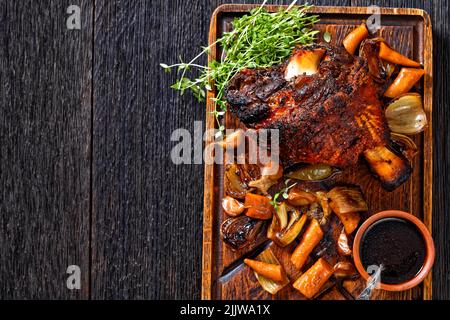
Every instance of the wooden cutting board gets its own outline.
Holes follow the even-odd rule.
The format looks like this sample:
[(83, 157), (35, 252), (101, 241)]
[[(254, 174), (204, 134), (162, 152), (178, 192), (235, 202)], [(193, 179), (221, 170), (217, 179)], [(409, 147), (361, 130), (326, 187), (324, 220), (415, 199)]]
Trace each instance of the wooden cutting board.
[[(382, 189), (379, 183), (369, 172), (366, 165), (362, 163), (356, 167), (345, 170), (339, 179), (343, 181), (360, 185), (363, 191), (369, 206), (368, 215), (389, 209), (397, 209), (410, 212), (422, 219), (431, 232), (432, 222), (432, 32), (430, 18), (425, 11), (417, 9), (381, 8), (381, 28), (378, 32), (393, 48), (421, 63), (424, 67), (426, 74), (421, 85), (424, 107), (429, 123), (428, 128), (422, 133), (413, 137), (420, 151), (413, 162), (413, 174), (407, 182), (393, 192), (388, 192)], [(243, 299), (305, 299), (289, 285), (273, 296), (263, 290), (249, 268), (241, 268), (224, 279), (219, 280), (225, 269), (239, 259), (243, 253), (235, 253), (222, 243), (219, 230), (221, 224), (226, 218), (219, 204), (224, 194), (222, 181), (224, 169), (222, 165), (205, 165), (203, 242), (202, 299), (222, 299), (226, 300)], [(373, 13), (373, 9), (365, 7), (313, 7), (310, 12), (319, 15), (320, 21), (315, 27), (322, 32), (317, 37), (322, 39), (322, 33), (326, 31), (331, 34), (331, 44), (339, 44), (352, 28), (364, 21)], [(257, 5), (230, 5), (221, 5), (212, 15), (208, 43), (213, 44), (224, 32), (230, 30), (232, 19), (248, 12)], [(422, 284), (410, 290), (401, 292), (390, 292), (379, 290), (374, 294), (374, 299), (396, 299), (403, 300), (432, 299), (432, 278), (430, 274)], [(215, 128), (215, 120), (211, 112), (215, 109), (212, 100), (214, 93), (210, 92), (207, 98), (207, 108), (206, 125), (207, 129)], [(288, 264), (290, 252), (294, 249), (290, 246), (281, 250), (272, 244), (272, 249), (283, 265)], [(345, 286), (355, 297), (360, 292), (364, 284), (361, 280), (346, 281)], [(338, 290), (332, 289), (320, 299), (345, 299)], [(227, 113), (224, 123), (227, 128), (234, 128), (240, 125), (234, 117)], [(209, 59), (216, 60), (221, 54), (220, 47), (212, 46)], [(280, 6), (266, 6), (269, 11), (279, 10)]]

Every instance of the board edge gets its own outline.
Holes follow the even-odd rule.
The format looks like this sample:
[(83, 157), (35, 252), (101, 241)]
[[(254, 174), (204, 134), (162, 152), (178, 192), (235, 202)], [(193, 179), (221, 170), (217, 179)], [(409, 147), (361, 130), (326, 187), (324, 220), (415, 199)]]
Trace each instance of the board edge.
[[(413, 15), (422, 17), (424, 21), (424, 67), (426, 74), (424, 81), (424, 108), (428, 118), (428, 127), (424, 134), (424, 141), (428, 141), (424, 146), (424, 155), (423, 210), (424, 223), (432, 235), (432, 194), (433, 154), (432, 112), (433, 76), (433, 43), (431, 18), (425, 10), (414, 8), (381, 8), (381, 14), (398, 15)], [(214, 165), (205, 164), (204, 173), (204, 196), (202, 258), (202, 277), (201, 300), (210, 300), (212, 295), (212, 244), (213, 218), (214, 214), (212, 205), (214, 201), (213, 197)], [(222, 4), (216, 8), (212, 14), (209, 30), (209, 47), (215, 42), (217, 37), (217, 17), (224, 12), (247, 12), (252, 9), (261, 6), (256, 4)], [(315, 6), (308, 11), (312, 13), (335, 13), (358, 14), (370, 14), (374, 10), (368, 7), (351, 7)], [(206, 106), (206, 130), (215, 128), (213, 116), (209, 113), (214, 109), (211, 100), (214, 96), (214, 92), (208, 92)], [(431, 300), (433, 295), (432, 288), (432, 270), (423, 282), (423, 300)], [(216, 49), (214, 45), (210, 50), (208, 57), (209, 62), (216, 58)], [(266, 5), (265, 7), (270, 11), (276, 10), (281, 7), (288, 7), (280, 5)], [(205, 141), (205, 145), (212, 142), (212, 141)]]

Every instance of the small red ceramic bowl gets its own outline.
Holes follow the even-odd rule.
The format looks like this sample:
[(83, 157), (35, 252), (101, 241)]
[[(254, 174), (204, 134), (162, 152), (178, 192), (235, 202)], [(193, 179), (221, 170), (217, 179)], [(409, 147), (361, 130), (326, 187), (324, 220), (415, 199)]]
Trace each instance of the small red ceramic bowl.
[(422, 282), (431, 270), (435, 257), (435, 249), (433, 240), (427, 228), (420, 220), (410, 213), (396, 210), (387, 210), (389, 211), (384, 211), (371, 216), (361, 225), (355, 237), (353, 245), (353, 255), (356, 268), (363, 278), (366, 280), (370, 277), (363, 266), (361, 261), (360, 252), (360, 247), (362, 238), (368, 228), (381, 219), (390, 218), (397, 218), (409, 221), (417, 227), (424, 240), (426, 249), (426, 254), (424, 264), (419, 273), (413, 278), (403, 283), (395, 284), (386, 284), (380, 283), (380, 288), (389, 291), (400, 291), (407, 290), (416, 286)]

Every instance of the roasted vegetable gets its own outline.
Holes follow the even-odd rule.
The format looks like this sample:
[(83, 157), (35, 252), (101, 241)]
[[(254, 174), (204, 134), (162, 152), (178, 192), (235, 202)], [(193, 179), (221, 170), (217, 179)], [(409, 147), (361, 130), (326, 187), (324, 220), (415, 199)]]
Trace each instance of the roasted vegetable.
[(329, 279), (333, 275), (334, 269), (321, 257), (314, 265), (303, 274), (294, 282), (293, 287), (296, 289), (307, 298), (311, 299), (319, 292), (322, 287)]
[(416, 93), (408, 93), (399, 97), (390, 103), (386, 110), (385, 114), (391, 131), (397, 133), (410, 134), (415, 134), (423, 131), (427, 124), (427, 118), (423, 108), (421, 95)]
[(333, 168), (328, 165), (316, 164), (314, 165), (307, 165), (287, 174), (286, 177), (293, 179), (301, 180), (306, 181), (316, 181), (323, 180), (330, 177), (334, 172)]
[(254, 194), (248, 192), (245, 197), (245, 201), (244, 205), (247, 210), (246, 215), (252, 218), (258, 219), (265, 220), (271, 219), (275, 210), (271, 203), (271, 201), (268, 197)]
[(361, 190), (357, 187), (336, 187), (327, 193), (330, 200), (330, 207), (336, 214), (344, 225), (345, 231), (347, 234), (351, 234), (357, 227), (360, 220), (360, 216), (358, 212), (365, 211), (369, 210), (368, 209), (367, 205), (362, 195)]
[(261, 166), (261, 177), (257, 180), (249, 182), (249, 186), (256, 188), (263, 194), (267, 195), (270, 188), (277, 183), (278, 179), (280, 179), (283, 175), (283, 170), (280, 164), (271, 160), (267, 165)]
[(305, 223), (308, 217), (295, 208), (288, 206), (284, 201), (278, 208), (270, 225), (267, 233), (267, 237), (275, 242), (278, 246), (284, 247), (293, 242), (302, 230)]
[(279, 264), (275, 264), (254, 260), (248, 259), (244, 259), (244, 263), (250, 267), (253, 270), (260, 275), (263, 276), (268, 279), (278, 282), (282, 282), (286, 279), (286, 275), (281, 265)]
[(411, 174), (412, 170), (410, 163), (403, 155), (399, 155), (384, 146), (378, 146), (376, 148), (364, 151), (364, 155), (371, 169), (380, 181), (382, 185), (386, 190), (391, 191), (395, 189), (408, 179)]
[(329, 205), (329, 200), (327, 196), (327, 193), (323, 191), (318, 191), (315, 193), (320, 205), (322, 209), (322, 217), (319, 221), (320, 224), (322, 225), (326, 224), (331, 213), (331, 209)]
[(354, 265), (349, 261), (340, 261), (335, 264), (333, 268), (334, 270), (334, 276), (337, 278), (352, 278), (357, 277), (358, 273)]
[(381, 42), (380, 45), (379, 55), (381, 59), (385, 60), (392, 63), (408, 67), (420, 67), (420, 63), (414, 61), (399, 53), (388, 46), (385, 42)]
[(240, 199), (244, 199), (246, 194), (248, 190), (248, 183), (253, 180), (255, 180), (259, 177), (260, 171), (259, 167), (257, 165), (243, 164), (239, 164), (234, 163), (226, 165), (225, 169), (224, 178), (224, 183), (226, 194), (234, 198)]
[(238, 216), (243, 213), (244, 209), (245, 209), (244, 204), (233, 198), (229, 196), (225, 196), (222, 200), (222, 207), (226, 214), (233, 217)]
[(374, 80), (379, 83), (384, 85), (385, 81), (389, 78), (393, 70), (390, 70), (391, 66), (379, 58), (380, 43), (384, 42), (384, 39), (380, 38), (374, 38), (372, 39), (368, 39), (363, 42), (360, 49), (359, 56), (366, 60), (368, 65), (369, 73)]
[[(283, 269), (282, 271), (283, 279), (281, 282), (275, 281), (264, 276), (255, 271), (255, 275), (258, 281), (264, 290), (274, 295), (275, 294), (289, 283), (289, 279)], [(255, 260), (274, 265), (279, 265), (281, 266), (278, 260), (271, 250), (272, 249), (268, 248), (255, 258), (257, 259)]]
[(309, 255), (320, 241), (322, 239), (324, 234), (319, 224), (316, 219), (312, 219), (301, 240), (299, 244), (295, 249), (290, 259), (292, 263), (297, 269), (301, 269), (304, 265)]
[(221, 226), (221, 237), (224, 242), (229, 245), (232, 249), (237, 250), (243, 249), (253, 243), (261, 230), (263, 226), (264, 222), (260, 220), (250, 218), (244, 215), (234, 218), (230, 218), (224, 221)]
[(340, 186), (336, 187), (329, 191), (327, 195), (330, 200), (330, 206), (334, 212), (339, 214), (343, 213), (358, 212), (367, 211), (368, 209), (367, 204), (364, 199), (361, 191), (359, 187), (347, 186)]
[(224, 179), (224, 183), (226, 194), (234, 198), (243, 199), (247, 191), (247, 184), (243, 180), (243, 176), (237, 164), (231, 164), (226, 166), (225, 170)]
[(345, 229), (342, 229), (337, 242), (337, 250), (339, 254), (344, 256), (348, 256), (352, 254), (352, 250), (349, 244), (348, 236), (347, 235), (345, 231)]
[(317, 201), (317, 197), (312, 193), (310, 192), (304, 191), (297, 187), (294, 187), (289, 191), (288, 196), (288, 200), (287, 198), (288, 203), (294, 206), (304, 206), (308, 205)]
[(369, 34), (365, 23), (360, 24), (360, 25), (347, 35), (343, 41), (343, 45), (347, 51), (351, 54), (354, 54), (359, 45)]
[(316, 73), (318, 69), (319, 64), (326, 50), (321, 48), (317, 48), (311, 49), (307, 48), (305, 49), (300, 49), (295, 51), (291, 57), (285, 71), (285, 79), (288, 80), (301, 75), (311, 75)]
[(347, 213), (336, 213), (336, 214), (344, 225), (345, 232), (350, 235), (357, 228), (361, 218), (358, 212), (349, 212)]
[(418, 82), (425, 73), (426, 72), (422, 69), (406, 68), (402, 68), (394, 81), (388, 88), (384, 94), (386, 97), (393, 98), (397, 97), (410, 91), (414, 84)]
[(277, 223), (278, 228), (280, 231), (284, 229), (288, 226), (288, 222), (290, 221), (290, 215), (292, 212), (297, 213), (296, 209), (290, 207), (288, 208), (287, 204), (283, 201), (278, 207), (275, 213), (274, 218), (272, 221), (276, 221)]
[(416, 156), (418, 152), (418, 148), (417, 146), (412, 139), (407, 136), (403, 135), (404, 134), (391, 133), (391, 142), (394, 149), (400, 151), (410, 162)]

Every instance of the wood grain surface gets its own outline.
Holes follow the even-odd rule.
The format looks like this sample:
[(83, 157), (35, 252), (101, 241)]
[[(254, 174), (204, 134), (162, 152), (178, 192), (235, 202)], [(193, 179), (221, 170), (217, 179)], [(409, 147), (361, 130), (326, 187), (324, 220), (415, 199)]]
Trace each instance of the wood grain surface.
[[(206, 44), (210, 17), (215, 8), (222, 3), (257, 3), (253, 0), (192, 0), (188, 1), (140, 0), (22, 0), (16, 1), (0, 0), (0, 193), (0, 298), (39, 298), (196, 299), (200, 298), (201, 280), (203, 185), (203, 165), (174, 165), (170, 160), (170, 150), (177, 143), (170, 140), (171, 132), (178, 127), (193, 131), (194, 121), (205, 121), (204, 106), (188, 95), (181, 97), (169, 88), (176, 76), (162, 72), (158, 63), (176, 63), (180, 54), (187, 60), (197, 54), (200, 46)], [(450, 299), (450, 237), (446, 231), (450, 228), (450, 197), (446, 190), (450, 167), (449, 123), (450, 117), (449, 62), (450, 26), (446, 1), (383, 1), (376, 1), (379, 6), (424, 8), (432, 17), (434, 42), (434, 124), (433, 233), (436, 244), (433, 295), (435, 299)], [(69, 33), (65, 27), (66, 9), (71, 1), (82, 5), (83, 28), (80, 32)], [(67, 291), (65, 268), (70, 264), (79, 264), (82, 269), (82, 291)], [(376, 3), (369, 0), (317, 0), (308, 2), (318, 5), (341, 5), (364, 6)], [(269, 2), (273, 4), (289, 4), (290, 0)], [(91, 160), (90, 145), (94, 146)]]
[[(69, 31), (66, 26), (66, 11), (71, 1), (26, 1), (0, 1), (0, 217), (0, 298), (17, 299), (88, 298), (89, 280), (90, 159), (91, 95), (91, 39), (92, 2), (79, 1), (82, 12), (82, 30)], [(66, 270), (69, 265), (78, 265), (81, 270), (81, 290), (68, 290), (66, 286)]]

